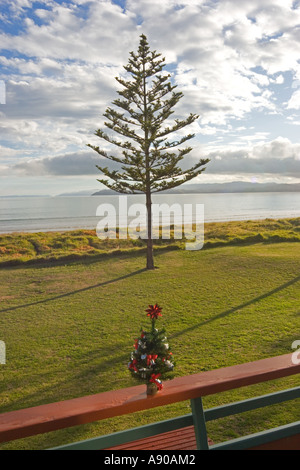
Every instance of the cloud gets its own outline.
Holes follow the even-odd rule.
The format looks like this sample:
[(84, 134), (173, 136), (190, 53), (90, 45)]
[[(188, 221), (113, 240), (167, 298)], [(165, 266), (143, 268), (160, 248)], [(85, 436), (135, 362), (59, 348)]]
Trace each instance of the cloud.
[[(276, 1), (268, 2), (244, 2), (228, 1), (216, 2), (212, 8), (208, 9), (207, 3), (189, 4), (178, 10), (170, 12), (172, 2), (165, 1), (162, 11), (155, 16), (155, 21), (150, 21), (151, 11), (144, 3), (131, 0), (128, 6), (139, 11), (145, 22), (145, 29), (150, 38), (154, 38), (154, 45), (166, 52), (166, 57), (171, 61), (177, 60), (177, 67), (174, 76), (175, 83), (181, 88), (187, 98), (186, 103), (193, 103), (193, 108), (202, 116), (202, 123), (224, 123), (233, 117), (239, 120), (255, 109), (263, 109), (271, 113), (277, 112), (278, 108), (273, 92), (266, 93), (265, 87), (270, 84), (274, 74), (289, 70), (294, 72), (298, 64), (299, 50), (299, 42), (294, 32), (300, 20), (299, 11), (291, 10), (292, 3), (283, 4)], [(277, 18), (277, 22), (271, 19), (272, 27), (266, 28), (266, 21), (273, 15)], [(254, 72), (258, 67), (262, 67), (263, 73)], [(153, 14), (158, 7), (155, 2)], [(175, 41), (173, 34), (176, 30)]]
[[(299, 21), (299, 10), (291, 10), (292, 3), (287, 2), (283, 5), (275, 0), (271, 2), (236, 2), (232, 0), (217, 2), (210, 8), (206, 2), (168, 0), (149, 2), (145, 0), (127, 0), (126, 11), (109, 1), (60, 4), (51, 1), (52, 10), (36, 11), (46, 21), (42, 25), (36, 24), (32, 18), (25, 18), (25, 31), (16, 36), (2, 34), (2, 46), (34, 58), (29, 60), (16, 59), (14, 64), (22, 74), (36, 74), (40, 80), (26, 77), (29, 90), (15, 82), (11, 86), (11, 102), (15, 104), (11, 111), (23, 109), (28, 119), (28, 112), (39, 114), (43, 109), (59, 117), (63, 111), (78, 117), (78, 111), (84, 109), (84, 103), (90, 103), (98, 97), (101, 89), (107, 103), (113, 88), (112, 73), (108, 70), (111, 65), (115, 75), (119, 73), (131, 50), (136, 48), (139, 31), (138, 22), (142, 22), (143, 31), (148, 34), (151, 45), (164, 53), (169, 64), (178, 60), (173, 76), (175, 83), (183, 90), (187, 98), (186, 103), (192, 103), (201, 115), (204, 124), (211, 122), (223, 123), (234, 117), (239, 120), (254, 109), (261, 108), (275, 113), (276, 107), (272, 94), (267, 95), (264, 87), (270, 83), (269, 74), (293, 69), (297, 64), (299, 53), (299, 42), (295, 36), (294, 29)], [(287, 33), (266, 40), (267, 32), (271, 34), (279, 28)], [(266, 69), (266, 74), (256, 73), (252, 70), (259, 65)], [(93, 94), (86, 92), (97, 75), (99, 87), (92, 83)], [(86, 9), (84, 22), (78, 10), (83, 4)], [(274, 25), (266, 30), (267, 18)], [(31, 93), (32, 106), (24, 107), (30, 98)], [(51, 72), (54, 78), (51, 82), (48, 76)], [(39, 93), (44, 98), (42, 103), (39, 97)], [(73, 90), (67, 88), (71, 82)]]
[(270, 142), (259, 143), (247, 148), (227, 148), (217, 151), (209, 152), (206, 156), (211, 159), (211, 163), (207, 167), (206, 173), (211, 174), (271, 174), (279, 176), (287, 176), (296, 178), (300, 178), (300, 144), (292, 144), (288, 139), (280, 137)]
[(31, 64), (41, 71), (37, 76), (25, 76), (22, 80), (18, 79), (12, 79), (8, 81), (6, 85), (7, 95), (7, 106), (5, 110), (6, 117), (15, 119), (20, 117), (20, 110), (22, 114), (22, 119), (38, 119), (46, 117), (69, 117), (74, 119), (91, 117), (105, 107), (108, 97), (111, 97), (113, 93), (113, 83), (116, 70), (112, 67), (103, 66), (96, 69), (92, 66), (81, 66), (77, 64), (67, 64), (62, 67), (60, 71), (58, 65), (56, 69), (59, 73), (48, 75), (43, 75), (42, 70), (49, 71), (50, 64), (53, 69), (57, 62), (44, 60), (39, 63)]
[[(207, 151), (204, 156), (210, 158), (211, 162), (207, 165), (206, 174), (212, 175), (257, 174), (261, 175), (266, 174), (272, 174), (278, 176), (287, 176), (296, 178), (300, 178), (300, 144), (293, 144), (287, 139), (279, 138), (273, 141), (255, 144), (247, 148), (230, 148), (226, 147), (219, 150)], [(94, 151), (83, 151), (57, 155), (59, 156), (32, 159), (28, 159), (16, 164), (9, 169), (13, 175), (24, 176), (78, 176), (93, 175), (96, 179), (102, 174), (96, 169), (96, 165), (107, 166), (110, 168), (117, 167), (109, 161), (99, 156)], [(188, 166), (194, 163), (193, 160), (197, 155), (197, 151), (194, 151), (193, 157), (187, 159), (184, 166)]]
[(287, 105), (287, 109), (294, 109), (299, 110), (300, 108), (300, 89), (296, 91), (295, 91), (292, 95)]
[[(293, 124), (300, 120), (293, 113), (300, 108), (299, 82), (300, 78), (300, 45), (299, 36), (300, 10), (292, 0), (227, 0), (217, 1), (195, 0), (127, 0), (123, 7), (109, 0), (79, 0), (67, 2), (17, 0), (13, 2), (2, 0), (5, 4), (5, 22), (11, 26), (0, 33), (0, 79), (6, 80), (7, 104), (0, 109), (0, 142), (2, 154), (0, 171), (7, 172), (8, 166), (20, 175), (94, 175), (96, 157), (86, 152), (85, 144), (91, 141), (92, 133), (103, 124), (102, 114), (117, 96), (117, 85), (115, 77), (123, 73), (130, 51), (137, 49), (140, 33), (146, 33), (151, 48), (163, 53), (173, 81), (184, 95), (176, 110), (176, 118), (195, 112), (201, 117), (191, 130), (204, 139), (203, 149), (214, 159), (207, 172), (226, 174), (243, 171), (247, 173), (266, 171), (275, 175), (299, 173), (297, 154), (299, 149), (296, 143), (292, 143), (292, 131), (288, 134), (289, 139), (277, 137), (275, 129), (271, 135), (266, 124), (270, 114)], [(237, 147), (221, 145), (218, 138), (228, 136), (236, 129)], [(253, 112), (258, 117), (253, 134), (243, 137), (243, 129), (247, 128)], [(288, 120), (289, 112), (295, 121)], [(298, 141), (296, 131), (293, 140)], [(12, 27), (15, 20), (15, 32)]]
[(13, 175), (24, 176), (76, 176), (93, 175), (98, 177), (100, 173), (96, 168), (96, 164), (100, 164), (100, 158), (90, 152), (75, 152), (73, 153), (65, 154), (54, 157), (48, 157), (41, 159), (32, 159), (16, 164), (12, 169)]
[[(72, 2), (60, 4), (55, 2), (50, 2), (51, 9), (44, 9), (42, 14), (38, 8), (38, 16), (43, 19), (43, 24), (38, 24), (32, 17), (24, 17), (24, 23), (25, 31), (17, 35), (1, 33), (0, 38), (2, 49), (14, 50), (31, 57), (57, 59), (61, 60), (68, 59), (98, 63), (121, 63), (125, 52), (136, 37), (134, 20), (135, 16), (129, 13), (124, 14), (122, 8), (109, 1), (92, 1), (87, 3), (87, 16), (85, 21), (82, 20), (79, 7)], [(126, 31), (120, 43), (120, 31)]]

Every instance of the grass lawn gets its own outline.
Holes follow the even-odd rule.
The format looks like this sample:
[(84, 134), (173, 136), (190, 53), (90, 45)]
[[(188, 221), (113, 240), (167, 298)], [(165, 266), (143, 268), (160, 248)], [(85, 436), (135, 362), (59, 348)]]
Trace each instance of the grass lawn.
[[(262, 243), (239, 246), (227, 245), (199, 251), (174, 250), (157, 252), (155, 258), (158, 270), (144, 271), (145, 255), (138, 252), (111, 257), (82, 259), (74, 262), (14, 266), (0, 269), (0, 339), (6, 342), (7, 364), (0, 366), (0, 411), (4, 412), (135, 385), (127, 369), (127, 365), (134, 340), (141, 326), (149, 326), (145, 311), (148, 305), (157, 302), (164, 308), (160, 326), (165, 326), (176, 363), (176, 375), (180, 376), (292, 352), (291, 347), (293, 341), (300, 340), (300, 313), (299, 306), (300, 284), (300, 245), (296, 242), (266, 244)], [(162, 415), (159, 409), (144, 412), (29, 438), (2, 445), (1, 449), (42, 449), (160, 420)], [(262, 430), (269, 426), (279, 426), (299, 419), (299, 403), (291, 402), (207, 424), (209, 435), (216, 442), (243, 434)], [(298, 385), (299, 379), (292, 377), (205, 398), (204, 405), (208, 407)], [(164, 407), (163, 419), (190, 412), (189, 403), (181, 403)]]

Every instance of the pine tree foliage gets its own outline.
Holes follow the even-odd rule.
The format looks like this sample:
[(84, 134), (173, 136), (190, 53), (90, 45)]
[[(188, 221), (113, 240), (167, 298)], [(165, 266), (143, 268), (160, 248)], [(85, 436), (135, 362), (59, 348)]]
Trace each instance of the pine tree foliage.
[[(87, 144), (101, 156), (121, 165), (121, 169), (113, 170), (104, 166), (96, 165), (106, 178), (97, 180), (109, 188), (122, 193), (145, 193), (149, 190), (153, 193), (176, 187), (194, 178), (204, 170), (203, 166), (208, 163), (209, 159), (202, 159), (192, 167), (186, 170), (181, 169), (179, 164), (184, 157), (192, 151), (191, 147), (181, 147), (184, 143), (193, 138), (195, 134), (188, 134), (178, 139), (168, 139), (169, 135), (174, 134), (198, 119), (198, 115), (190, 114), (187, 119), (182, 120), (176, 119), (172, 125), (167, 122), (173, 113), (173, 109), (183, 96), (182, 92), (175, 92), (176, 87), (170, 83), (170, 74), (161, 73), (165, 65), (165, 59), (155, 51), (150, 51), (146, 36), (142, 35), (137, 53), (131, 52), (128, 64), (124, 67), (132, 79), (128, 80), (119, 77), (115, 78), (124, 89), (118, 91), (120, 98), (113, 101), (113, 105), (120, 110), (108, 107), (104, 115), (106, 119), (105, 126), (112, 131), (122, 136), (122, 139), (117, 139), (100, 129), (96, 130), (95, 135), (113, 145), (122, 149), (122, 156), (111, 155), (97, 146)], [(177, 147), (177, 152), (173, 151)]]
[(183, 96), (170, 81), (171, 76), (163, 70), (166, 64), (160, 53), (150, 50), (146, 35), (141, 35), (137, 53), (131, 52), (128, 63), (125, 67), (126, 77), (115, 77), (121, 88), (118, 92), (120, 98), (113, 100), (112, 107), (108, 107), (104, 114), (106, 131), (99, 129), (94, 134), (117, 150), (112, 154), (99, 146), (87, 144), (102, 157), (110, 161), (110, 166), (96, 165), (104, 177), (97, 180), (107, 187), (118, 192), (128, 194), (144, 193), (146, 197), (148, 236), (147, 241), (147, 268), (153, 270), (151, 194), (176, 187), (194, 178), (203, 172), (209, 159), (201, 159), (189, 169), (182, 169), (180, 164), (193, 148), (184, 144), (195, 136), (190, 134), (176, 138), (176, 133), (182, 134), (182, 129), (196, 121), (199, 116), (192, 113), (185, 119), (176, 119), (172, 122), (171, 117), (174, 112), (174, 108)]

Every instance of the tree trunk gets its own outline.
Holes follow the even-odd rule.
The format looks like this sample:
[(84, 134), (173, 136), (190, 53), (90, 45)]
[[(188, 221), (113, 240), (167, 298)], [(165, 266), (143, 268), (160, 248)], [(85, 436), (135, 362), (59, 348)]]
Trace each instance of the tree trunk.
[(147, 90), (146, 71), (147, 55), (144, 51), (143, 60), (143, 102), (144, 110), (143, 108), (144, 128), (144, 143), (143, 148), (145, 156), (145, 166), (146, 172), (145, 176), (146, 190), (146, 198), (147, 220), (147, 269), (154, 269), (153, 252), (152, 229), (152, 211), (151, 190), (150, 177), (149, 154), (150, 145), (149, 140), (148, 117)]
[(146, 194), (146, 198), (147, 218), (147, 269), (154, 269), (153, 251), (152, 230), (152, 208), (151, 193), (149, 189)]

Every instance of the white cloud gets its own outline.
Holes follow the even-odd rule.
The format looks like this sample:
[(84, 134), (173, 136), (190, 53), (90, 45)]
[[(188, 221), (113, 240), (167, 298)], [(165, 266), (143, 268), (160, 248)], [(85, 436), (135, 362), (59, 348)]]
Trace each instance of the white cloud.
[(266, 143), (261, 143), (254, 147), (251, 153), (251, 157), (265, 161), (270, 158), (282, 160), (290, 158), (300, 162), (300, 143), (292, 144), (289, 139), (280, 136), (273, 141)]
[(288, 103), (287, 108), (288, 109), (294, 109), (299, 110), (300, 108), (300, 89), (296, 91), (292, 94), (292, 95)]
[[(85, 144), (91, 142), (92, 134), (103, 122), (102, 114), (116, 96), (117, 83), (113, 78), (121, 73), (131, 50), (136, 50), (141, 32), (147, 35), (152, 49), (156, 49), (165, 56), (172, 78), (184, 95), (177, 108), (177, 114), (182, 116), (195, 111), (201, 118), (189, 131), (196, 133), (207, 142), (206, 149), (219, 148), (220, 133), (223, 137), (236, 129), (236, 150), (247, 152), (247, 169), (251, 163), (257, 165), (267, 157), (269, 170), (272, 158), (289, 161), (289, 169), (299, 148), (290, 139), (270, 136), (262, 121), (251, 131), (245, 121), (255, 112), (264, 115), (286, 112), (299, 110), (300, 50), (299, 32), (300, 8), (293, 9), (293, 0), (224, 0), (220, 1), (180, 0), (127, 0), (125, 10), (110, 1), (82, 0), (60, 3), (50, 0), (41, 1), (34, 14), (40, 21), (34, 21), (34, 16), (25, 18), (26, 9), (34, 3), (27, 0), (6, 3), (25, 28), (17, 35), (2, 32), (0, 39), (1, 48), (11, 50), (11, 55), (0, 54), (1, 79), (5, 78), (7, 93), (7, 105), (1, 109), (5, 115), (0, 116), (0, 143), (5, 156), (13, 167), (23, 174), (35, 173), (66, 174), (70, 155), (75, 156), (78, 171), (90, 171), (84, 166)], [(222, 165), (226, 154), (230, 156), (226, 167), (234, 171), (232, 147), (228, 146), (220, 153)], [(286, 87), (290, 86), (284, 72), (288, 72), (294, 81), (287, 99)], [(274, 167), (274, 174), (279, 170), (278, 161)], [(294, 125), (300, 118), (294, 115)], [(242, 134), (247, 126), (247, 135)]]
[[(29, 17), (25, 19), (26, 31), (17, 36), (2, 33), (0, 37), (2, 48), (15, 50), (30, 57), (60, 59), (60, 60), (69, 59), (99, 63), (116, 63), (121, 64), (124, 56), (136, 38), (134, 19), (134, 15), (123, 13), (120, 7), (108, 1), (100, 2), (89, 2), (90, 10), (87, 20), (83, 21), (77, 14), (76, 7), (72, 4), (60, 4), (52, 2), (53, 10), (44, 10), (43, 17), (47, 22), (41, 26), (35, 23), (33, 19)], [(122, 35), (122, 41), (120, 41), (120, 31), (124, 31)], [(40, 9), (38, 12), (40, 17)]]
[(5, 147), (0, 145), (0, 168), (4, 171), (3, 169), (5, 168), (9, 168), (6, 166), (8, 164), (12, 164), (15, 162), (16, 158), (18, 155), (18, 151), (14, 149), (8, 148)]
[(280, 84), (280, 85), (284, 83), (284, 77), (283, 75), (279, 75), (279, 76), (275, 78), (274, 83), (279, 84)]
[[(121, 64), (125, 62), (129, 50), (136, 47), (138, 31), (135, 21), (139, 16), (143, 18), (143, 30), (149, 34), (150, 43), (161, 50), (169, 61), (179, 60), (175, 77), (176, 83), (183, 88), (185, 93), (190, 92), (193, 99), (197, 95), (198, 99), (195, 103), (205, 115), (204, 122), (209, 122), (215, 118), (221, 123), (231, 115), (239, 118), (258, 106), (275, 111), (271, 96), (262, 95), (261, 88), (268, 85), (269, 79), (267, 75), (254, 73), (251, 69), (261, 63), (271, 74), (288, 69), (297, 63), (299, 55), (295, 46), (291, 54), (292, 36), (279, 38), (259, 44), (259, 40), (264, 39), (264, 20), (271, 15), (280, 16), (281, 26), (292, 28), (296, 23), (298, 12), (292, 11), (289, 4), (281, 5), (278, 1), (272, 0), (273, 11), (268, 3), (223, 1), (209, 10), (204, 2), (187, 1), (178, 3), (174, 0), (158, 1), (153, 2), (129, 0), (125, 14), (120, 7), (108, 1), (102, 2), (89, 2), (89, 17), (84, 21), (78, 16), (74, 5), (56, 4), (52, 11), (42, 10), (44, 17), (48, 14), (49, 22), (42, 26), (36, 25), (31, 18), (26, 19), (27, 31), (19, 36), (2, 35), (3, 47), (17, 48), (19, 52), (37, 57), (35, 61), (16, 61), (16, 65), (25, 73), (47, 73), (46, 61), (48, 60), (48, 72), (62, 67), (61, 60), (66, 58), (99, 64), (114, 64), (120, 69)], [(78, 70), (72, 75), (78, 77)], [(285, 53), (289, 46), (289, 54)], [(173, 8), (180, 5), (179, 9)]]
[(269, 132), (259, 132), (249, 135), (244, 135), (239, 137), (240, 140), (249, 142), (254, 141), (261, 141), (266, 140), (269, 134)]

